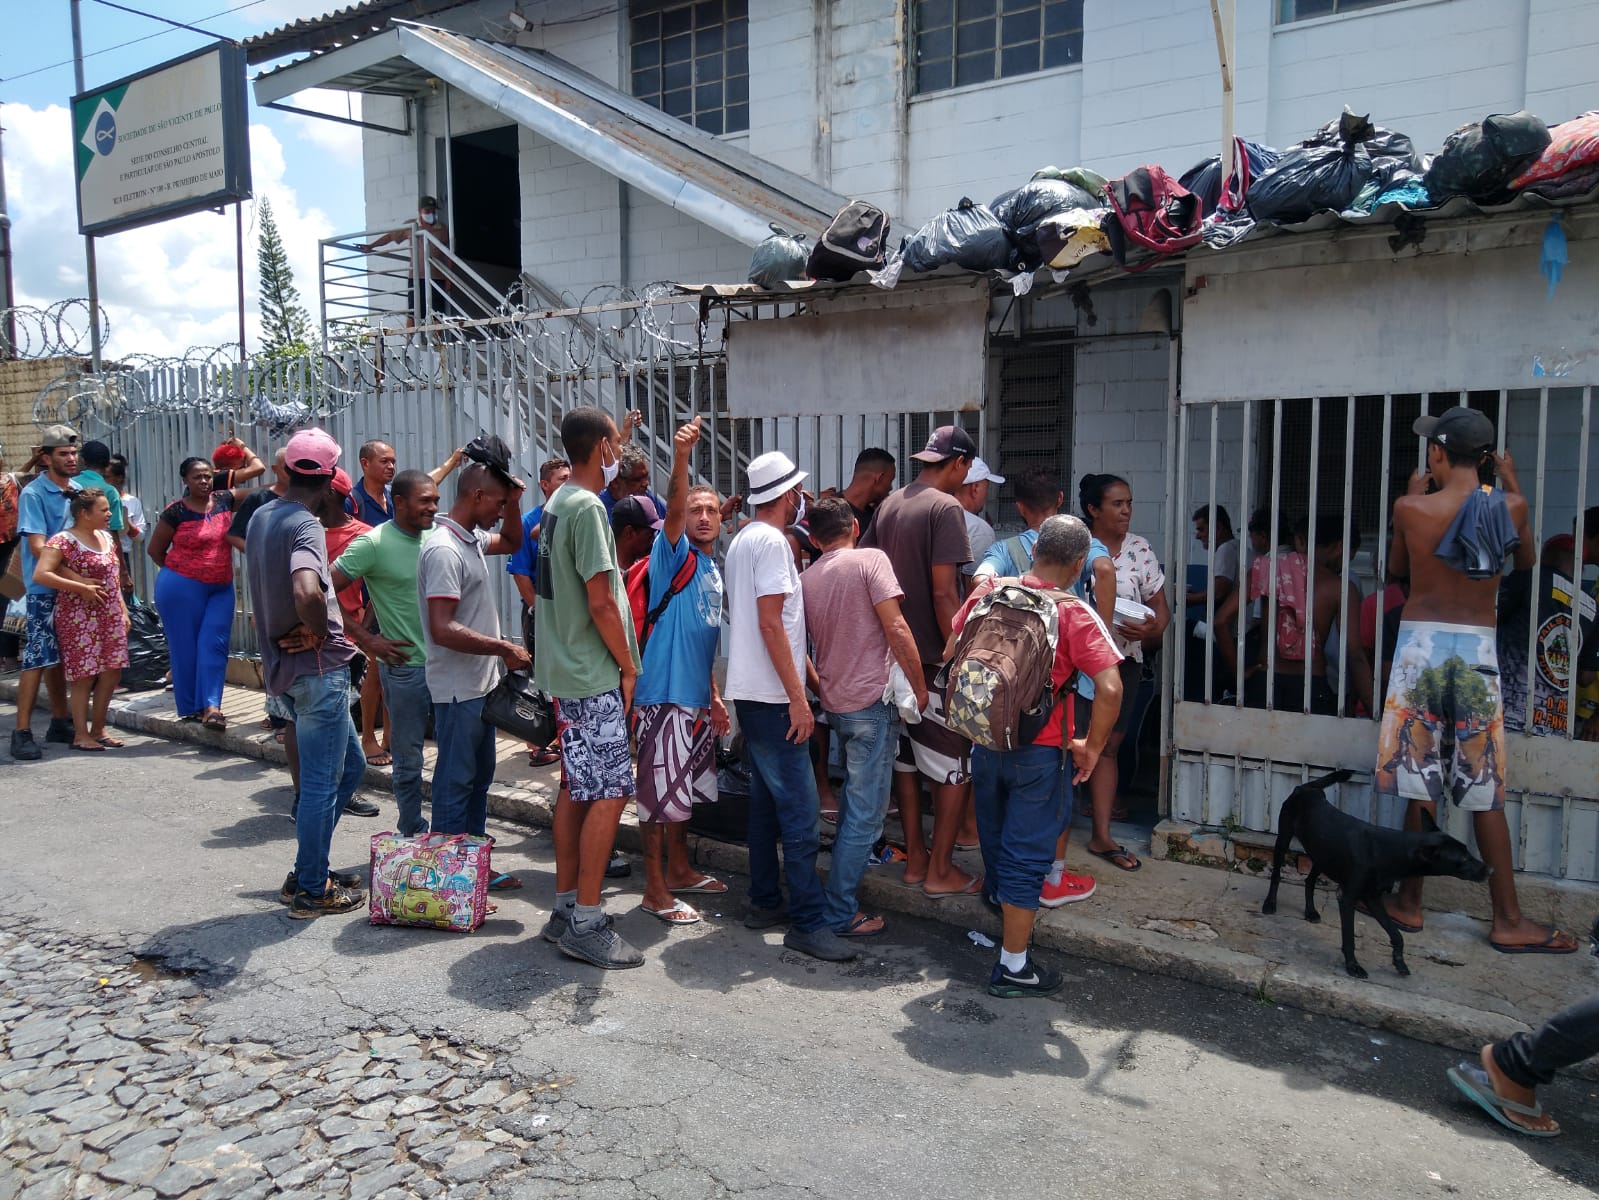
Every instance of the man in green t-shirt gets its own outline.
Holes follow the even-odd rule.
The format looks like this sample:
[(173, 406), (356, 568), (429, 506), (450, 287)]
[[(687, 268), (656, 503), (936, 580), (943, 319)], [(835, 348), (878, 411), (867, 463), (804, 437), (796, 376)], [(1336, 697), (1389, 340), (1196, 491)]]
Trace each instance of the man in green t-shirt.
[(414, 469), (399, 473), (392, 482), (393, 518), (354, 539), (330, 569), (336, 592), (359, 580), (364, 583), (382, 634), (372, 633), (352, 623), (346, 632), (372, 663), (377, 663), (389, 716), (390, 750), (394, 759), (393, 780), (399, 814), (398, 832), (405, 837), (427, 833), (430, 824), (422, 814), (423, 741), (432, 703), (425, 673), (425, 652), (416, 579), (421, 548), (433, 526), (439, 503), (438, 487), (426, 473)]
[(571, 468), (570, 480), (545, 504), (538, 550), (537, 586), (540, 633), (534, 652), (537, 685), (556, 698), (563, 776), (554, 816), (557, 902), (542, 935), (568, 955), (606, 969), (641, 966), (644, 956), (618, 935), (604, 914), (601, 896), (620, 814), (635, 790), (627, 721), (640, 664), (628, 600), (605, 507), (597, 494), (617, 475), (622, 441), (612, 418), (599, 409), (579, 406), (564, 416), (560, 434)]

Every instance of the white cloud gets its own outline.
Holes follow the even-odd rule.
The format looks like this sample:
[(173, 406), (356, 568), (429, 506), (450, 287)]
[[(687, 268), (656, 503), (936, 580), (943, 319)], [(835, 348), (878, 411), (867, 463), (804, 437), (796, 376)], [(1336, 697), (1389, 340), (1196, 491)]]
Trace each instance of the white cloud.
[[(100, 298), (110, 323), (109, 356), (139, 353), (178, 357), (191, 348), (237, 341), (237, 288), (234, 214), (230, 208), (225, 214), (200, 213), (96, 240)], [(19, 105), (6, 105), (6, 166), (18, 304), (45, 307), (59, 300), (87, 295), (83, 240), (77, 235), (70, 125), (67, 109), (53, 105), (41, 110)], [(305, 205), (285, 179), (284, 149), (273, 129), (256, 123), (250, 129), (254, 194), (269, 197), (306, 309), (316, 318), (318, 240), (335, 232), (325, 212)], [(246, 203), (244, 249), (247, 336), (252, 346), (258, 345), (256, 255), (256, 204)]]
[[(292, 130), (298, 139), (331, 156), (329, 161), (347, 163), (361, 161), (361, 130), (355, 126), (320, 118), (284, 113), (281, 118), (286, 128)], [(361, 95), (354, 93), (322, 89), (310, 89), (292, 96), (288, 101), (296, 107), (353, 120), (361, 119)]]

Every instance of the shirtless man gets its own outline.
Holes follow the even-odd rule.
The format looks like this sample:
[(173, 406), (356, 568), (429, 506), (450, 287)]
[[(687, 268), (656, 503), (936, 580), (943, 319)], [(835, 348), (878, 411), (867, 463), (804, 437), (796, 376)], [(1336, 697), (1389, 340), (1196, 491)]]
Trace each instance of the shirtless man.
[[(1435, 738), (1436, 754), (1377, 771), (1376, 790), (1407, 798), (1406, 830), (1420, 830), (1422, 809), (1436, 810), (1430, 796), (1440, 794), (1473, 815), (1478, 850), (1492, 872), (1489, 884), (1493, 915), (1489, 944), (1505, 953), (1575, 953), (1576, 939), (1529, 922), (1519, 909), (1514, 882), (1511, 840), (1503, 808), (1503, 726), (1495, 644), (1496, 603), (1504, 561), (1488, 561), (1469, 574), (1449, 537), (1456, 517), (1468, 503), (1480, 508), (1479, 542), (1501, 554), (1512, 549), (1517, 569), (1533, 565), (1535, 547), (1510, 455), (1494, 454), (1495, 430), (1484, 415), (1460, 406), (1416, 421), (1413, 431), (1427, 440), (1426, 463), (1394, 506), (1394, 534), (1388, 562), (1390, 577), (1411, 582), (1397, 644), (1379, 742), (1379, 765), (1397, 743), (1403, 722), (1421, 719)], [(1497, 752), (1467, 764), (1455, 737), (1459, 721), (1485, 721)], [(1408, 933), (1422, 927), (1422, 879), (1404, 882), (1389, 912)], [(1497, 465), (1502, 494), (1480, 487), (1477, 466), (1492, 454)], [(1490, 779), (1480, 778), (1484, 763), (1491, 764)], [(1433, 713), (1424, 712), (1429, 698), (1438, 701)]]

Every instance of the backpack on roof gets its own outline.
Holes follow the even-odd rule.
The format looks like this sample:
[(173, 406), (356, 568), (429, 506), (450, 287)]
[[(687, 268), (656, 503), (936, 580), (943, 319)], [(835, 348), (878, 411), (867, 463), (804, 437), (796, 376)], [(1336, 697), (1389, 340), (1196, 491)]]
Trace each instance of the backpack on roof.
[[(1129, 242), (1152, 252), (1159, 258), (1193, 247), (1202, 239), (1203, 214), (1200, 198), (1174, 180), (1158, 165), (1147, 165), (1136, 169), (1123, 178), (1107, 184), (1104, 191), (1113, 212), (1104, 225), (1116, 262), (1125, 264)], [(1145, 263), (1131, 269), (1141, 270), (1152, 264)]]
[(878, 269), (884, 265), (886, 244), (890, 227), (889, 217), (882, 209), (862, 201), (851, 201), (838, 212), (810, 253), (807, 272), (812, 279), (846, 282), (859, 272)]
[(1029, 587), (1016, 578), (996, 580), (993, 588), (973, 605), (950, 657), (939, 676), (944, 694), (945, 724), (974, 743), (1003, 753), (1030, 745), (1047, 724), (1056, 699), (1051, 679), (1059, 634), (1059, 603), (1073, 599), (1067, 591)]
[(698, 570), (698, 551), (691, 549), (687, 559), (674, 575), (668, 590), (654, 608), (648, 606), (650, 591), (649, 556), (645, 557), (628, 569), (625, 581), (626, 590), (638, 648), (641, 655), (653, 629), (673, 598), (691, 583)]

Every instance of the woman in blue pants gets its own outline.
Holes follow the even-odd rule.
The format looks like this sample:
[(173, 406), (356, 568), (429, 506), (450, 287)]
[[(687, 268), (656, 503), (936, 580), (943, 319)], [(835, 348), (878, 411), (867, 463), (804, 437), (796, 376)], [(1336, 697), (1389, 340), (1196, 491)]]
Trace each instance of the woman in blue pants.
[(154, 587), (154, 602), (163, 624), (170, 654), (172, 687), (180, 718), (201, 721), (207, 728), (226, 729), (226, 718), (220, 706), (228, 658), (231, 627), (235, 606), (231, 550), (225, 539), (234, 506), (233, 492), (213, 489), (213, 468), (210, 460), (191, 456), (179, 467), (186, 493), (164, 509), (149, 539), (148, 554), (160, 568)]

